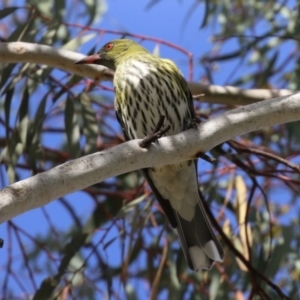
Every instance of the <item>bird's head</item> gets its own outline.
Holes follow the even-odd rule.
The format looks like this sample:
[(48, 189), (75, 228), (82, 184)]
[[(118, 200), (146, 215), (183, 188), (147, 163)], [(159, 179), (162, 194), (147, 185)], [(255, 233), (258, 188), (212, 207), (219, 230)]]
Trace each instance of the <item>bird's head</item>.
[(116, 70), (117, 66), (128, 58), (134, 55), (143, 53), (147, 53), (148, 51), (137, 43), (131, 40), (127, 39), (118, 39), (107, 43), (102, 47), (98, 53), (94, 54), (74, 63), (77, 64), (95, 64), (105, 66), (110, 69)]

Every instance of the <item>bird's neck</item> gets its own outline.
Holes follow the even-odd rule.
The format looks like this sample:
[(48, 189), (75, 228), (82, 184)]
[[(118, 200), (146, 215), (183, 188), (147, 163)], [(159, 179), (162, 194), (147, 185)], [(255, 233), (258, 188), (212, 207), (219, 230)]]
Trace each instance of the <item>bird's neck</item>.
[(155, 71), (155, 69), (153, 65), (149, 65), (145, 60), (141, 59), (133, 58), (133, 57), (127, 59), (120, 64), (118, 66), (115, 73), (114, 78), (114, 82), (115, 86), (117, 85), (129, 83), (135, 86), (139, 84), (141, 79), (146, 78), (151, 72)]

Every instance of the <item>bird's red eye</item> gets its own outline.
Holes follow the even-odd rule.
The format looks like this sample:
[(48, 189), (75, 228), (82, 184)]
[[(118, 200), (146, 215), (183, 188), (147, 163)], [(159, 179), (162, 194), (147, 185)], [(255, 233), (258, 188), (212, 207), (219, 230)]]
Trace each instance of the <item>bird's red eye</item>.
[(106, 46), (106, 50), (108, 51), (112, 49), (114, 46), (114, 44), (112, 43), (108, 43)]

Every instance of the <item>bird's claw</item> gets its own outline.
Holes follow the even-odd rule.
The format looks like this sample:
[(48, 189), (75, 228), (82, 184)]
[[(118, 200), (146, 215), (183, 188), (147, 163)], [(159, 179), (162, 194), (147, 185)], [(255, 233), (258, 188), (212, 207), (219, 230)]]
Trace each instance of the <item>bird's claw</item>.
[(186, 126), (186, 128), (187, 130), (192, 128), (196, 129), (198, 124), (202, 123), (200, 122), (202, 121), (198, 118), (193, 118)]
[(170, 129), (170, 125), (163, 127), (164, 116), (160, 116), (160, 118), (153, 132), (145, 137), (139, 144), (141, 148), (148, 148), (151, 144), (151, 143), (156, 141), (160, 138)]

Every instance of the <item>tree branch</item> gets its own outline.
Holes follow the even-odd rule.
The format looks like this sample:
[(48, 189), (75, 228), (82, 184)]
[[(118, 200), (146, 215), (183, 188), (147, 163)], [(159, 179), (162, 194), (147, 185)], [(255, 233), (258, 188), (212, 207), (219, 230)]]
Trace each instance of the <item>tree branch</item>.
[(0, 43), (0, 63), (28, 63), (43, 64), (52, 67), (59, 68), (78, 75), (91, 78), (97, 81), (112, 80), (112, 76), (105, 73), (107, 69), (106, 67), (93, 65), (77, 65), (73, 63), (85, 57), (85, 55), (64, 49), (56, 49), (50, 46), (21, 42), (13, 42), (9, 43)]
[[(90, 78), (97, 81), (112, 80), (113, 76), (109, 73), (105, 67), (92, 65), (75, 65), (74, 62), (83, 58), (84, 55), (72, 51), (61, 49), (56, 49), (49, 46), (20, 42), (12, 42), (10, 43), (0, 43), (0, 63), (16, 63), (20, 62), (27, 63), (44, 64), (52, 67), (59, 68), (64, 70), (81, 76)], [(251, 89), (245, 90), (230, 86), (205, 85), (197, 82), (189, 82), (189, 86), (192, 93), (194, 95), (204, 94), (205, 96), (201, 98), (204, 102), (234, 105), (246, 105), (274, 97), (280, 97), (292, 94), (295, 92), (284, 89), (279, 90), (257, 89)]]
[(173, 136), (160, 138), (159, 143), (154, 143), (147, 149), (141, 148), (138, 140), (133, 140), (97, 153), (67, 162), (50, 170), (13, 184), (0, 191), (0, 223), (24, 212), (44, 205), (55, 199), (78, 190), (82, 189), (111, 177), (135, 170), (150, 167), (166, 165), (195, 158), (198, 152), (207, 152), (219, 144), (240, 135), (274, 125), (300, 120), (300, 92), (293, 95), (267, 100), (229, 111), (221, 115), (212, 118), (205, 122), (199, 124), (196, 129), (191, 129)]
[(246, 105), (258, 102), (264, 100), (276, 97), (281, 97), (290, 95), (296, 92), (290, 90), (284, 89), (277, 90), (261, 89), (251, 89), (243, 90), (243, 89), (231, 86), (206, 85), (199, 83), (193, 82), (189, 82), (189, 87), (193, 95), (205, 94), (199, 99), (204, 101), (202, 102), (214, 103), (239, 106), (242, 105)]

